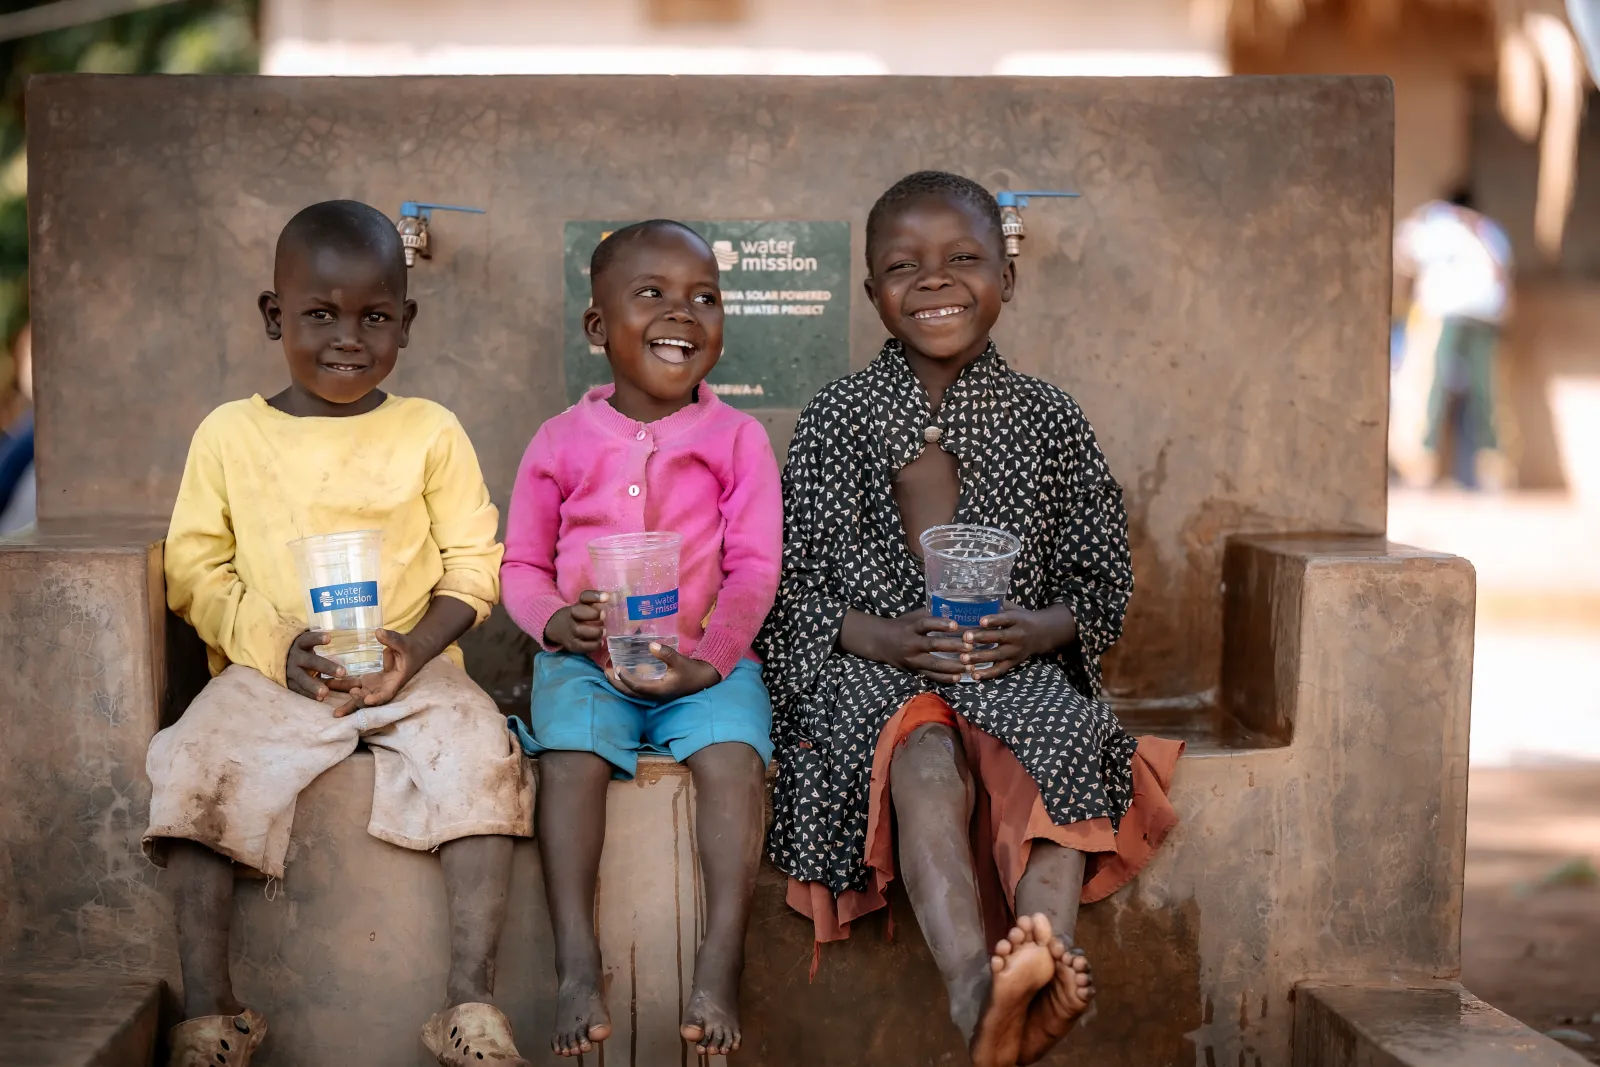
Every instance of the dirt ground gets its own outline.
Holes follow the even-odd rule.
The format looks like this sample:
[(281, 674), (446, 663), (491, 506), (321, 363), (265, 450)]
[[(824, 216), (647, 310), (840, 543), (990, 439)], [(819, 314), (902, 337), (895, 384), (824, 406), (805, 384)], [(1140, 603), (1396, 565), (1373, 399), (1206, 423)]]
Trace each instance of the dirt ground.
[[(1483, 999), (1541, 1032), (1562, 1027), (1590, 1035), (1595, 1043), (1568, 1042), (1573, 1049), (1600, 1065), (1600, 884), (1583, 884), (1582, 869), (1571, 864), (1587, 860), (1600, 868), (1600, 761), (1577, 764), (1473, 769), (1470, 780), (1469, 823), (1463, 927), (1463, 985)], [(1545, 885), (1553, 873), (1566, 869), (1569, 884)]]

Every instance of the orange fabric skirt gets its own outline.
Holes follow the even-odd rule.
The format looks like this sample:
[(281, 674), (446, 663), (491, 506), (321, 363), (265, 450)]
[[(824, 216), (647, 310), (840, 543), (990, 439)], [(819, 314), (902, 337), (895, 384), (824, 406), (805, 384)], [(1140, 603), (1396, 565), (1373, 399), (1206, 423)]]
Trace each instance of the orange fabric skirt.
[(1134, 798), (1116, 833), (1106, 816), (1059, 826), (1049, 818), (1036, 783), (1004, 743), (973, 726), (935, 694), (921, 694), (905, 703), (883, 728), (875, 747), (870, 789), (866, 860), (873, 873), (867, 889), (833, 894), (821, 883), (789, 879), (787, 899), (790, 906), (813, 921), (817, 944), (849, 938), (849, 923), (886, 905), (886, 889), (895, 878), (890, 771), (895, 750), (920, 726), (938, 722), (958, 732), (977, 790), (971, 837), (980, 898), (990, 941), (1003, 936), (1014, 919), (1015, 889), (1026, 868), (1033, 840), (1042, 839), (1087, 853), (1082, 903), (1103, 899), (1130, 882), (1145, 866), (1178, 820), (1167, 796), (1184, 742), (1140, 736), (1132, 763)]

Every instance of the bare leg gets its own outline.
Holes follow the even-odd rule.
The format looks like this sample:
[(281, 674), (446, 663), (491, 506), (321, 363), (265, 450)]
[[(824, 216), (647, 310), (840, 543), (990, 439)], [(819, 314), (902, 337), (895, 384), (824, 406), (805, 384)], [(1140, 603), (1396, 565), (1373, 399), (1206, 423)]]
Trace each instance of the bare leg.
[(1050, 920), (1053, 933), (1069, 945), (1073, 942), (1083, 882), (1086, 858), (1084, 853), (1046, 841), (1037, 839), (1031, 842), (1028, 866), (1016, 889), (1015, 899), (1017, 915), (1045, 914)]
[(899, 869), (918, 921), (948, 991), (951, 1017), (966, 1038), (973, 1034), (990, 987), (990, 950), (986, 942), (969, 836), (974, 796), (965, 754), (954, 731), (940, 724), (919, 727), (892, 757), (890, 783), (899, 839)]
[(438, 849), (445, 880), (451, 927), (451, 966), (447, 986), (448, 1008), (467, 1003), (493, 1003), (497, 953), (507, 913), (513, 840), (505, 836), (474, 836), (448, 842)]
[(233, 861), (198, 843), (180, 839), (168, 839), (168, 869), (174, 883), (174, 906), (184, 990), (184, 1016), (188, 1019), (219, 1015), (237, 1015), (244, 1007), (234, 996), (229, 969), (229, 941), (234, 895)]
[(555, 943), (559, 987), (552, 1051), (564, 1056), (580, 1055), (610, 1036), (611, 1028), (601, 990), (601, 957), (594, 924), (596, 883), (605, 834), (606, 792), (613, 768), (606, 761), (590, 752), (545, 752), (539, 757), (538, 834), (548, 904)]
[(741, 1036), (738, 1018), (738, 996), (752, 896), (760, 858), (764, 802), (764, 768), (756, 751), (742, 742), (712, 744), (688, 758), (696, 789), (697, 841), (706, 890), (707, 930), (696, 957), (693, 992), (685, 1011), (681, 1033), (702, 1054), (728, 1054), (740, 1048)]
[(1036, 995), (1028, 1011), (1018, 1062), (1029, 1065), (1044, 1057), (1068, 1032), (1088, 1007), (1095, 993), (1088, 959), (1075, 947), (1074, 936), (1081, 895), (1086, 857), (1083, 853), (1047, 841), (1035, 840), (1031, 845), (1029, 863), (1015, 893), (1018, 915), (1045, 914), (1056, 936), (1051, 939), (1050, 950), (1055, 965), (1050, 982)]

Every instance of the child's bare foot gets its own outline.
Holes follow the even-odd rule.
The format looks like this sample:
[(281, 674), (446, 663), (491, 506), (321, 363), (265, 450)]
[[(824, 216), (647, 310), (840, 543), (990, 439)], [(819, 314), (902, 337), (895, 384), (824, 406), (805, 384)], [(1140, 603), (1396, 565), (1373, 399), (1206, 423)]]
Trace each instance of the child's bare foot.
[(726, 1055), (739, 1049), (741, 1040), (738, 1016), (738, 991), (742, 965), (742, 939), (729, 945), (722, 939), (708, 937), (697, 954), (693, 989), (684, 1013), (680, 1032), (685, 1041), (693, 1042), (699, 1055)]
[(708, 992), (697, 988), (693, 992), (685, 1010), (680, 1033), (685, 1040), (694, 1044), (697, 1053), (703, 1055), (726, 1055), (738, 1050), (742, 1041), (736, 1010), (726, 1006)]
[(1055, 962), (1055, 970), (1052, 979), (1035, 997), (1029, 1009), (1024, 1027), (1019, 1063), (1032, 1064), (1043, 1058), (1071, 1029), (1088, 1008), (1095, 995), (1092, 971), (1085, 955), (1080, 949), (1066, 949), (1060, 939), (1052, 939), (1051, 951)]
[(1021, 916), (1004, 941), (998, 943), (990, 962), (992, 980), (988, 998), (970, 1043), (971, 1056), (975, 1067), (1014, 1067), (1020, 1054), (1029, 1007), (1036, 994), (1050, 983), (1055, 972), (1055, 959), (1051, 951), (1051, 927), (1046, 915)]
[(552, 1051), (561, 1056), (576, 1056), (591, 1051), (594, 1043), (602, 1042), (610, 1036), (611, 1026), (604, 1001), (596, 983), (574, 979), (562, 982), (558, 990), (555, 1029), (551, 1042)]

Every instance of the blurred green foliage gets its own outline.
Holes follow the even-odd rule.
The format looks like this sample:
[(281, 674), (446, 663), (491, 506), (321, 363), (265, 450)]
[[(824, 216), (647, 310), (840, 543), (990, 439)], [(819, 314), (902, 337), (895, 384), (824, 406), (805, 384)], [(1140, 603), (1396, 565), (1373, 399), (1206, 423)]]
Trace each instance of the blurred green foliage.
[[(0, 338), (7, 347), (27, 318), (27, 240), (24, 90), (29, 75), (50, 72), (120, 73), (246, 73), (258, 70), (258, 0), (187, 0), (0, 44), (0, 222)], [(0, 12), (12, 12), (37, 5), (37, 0), (0, 0)]]

